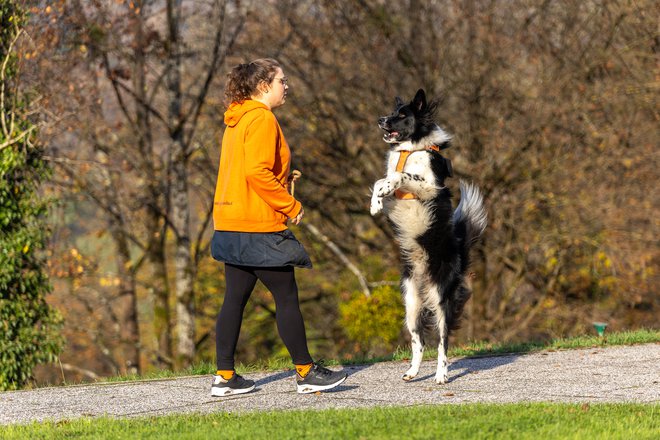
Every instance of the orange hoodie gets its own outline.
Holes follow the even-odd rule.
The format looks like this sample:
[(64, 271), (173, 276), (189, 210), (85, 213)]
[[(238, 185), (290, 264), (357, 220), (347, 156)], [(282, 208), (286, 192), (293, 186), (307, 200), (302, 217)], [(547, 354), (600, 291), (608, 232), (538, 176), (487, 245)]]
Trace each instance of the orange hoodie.
[(291, 154), (281, 129), (273, 113), (262, 103), (252, 100), (247, 100), (241, 103), (232, 103), (225, 113), (224, 121), (227, 126), (223, 136), (219, 169), (214, 201), (213, 217), (215, 230), (246, 232), (278, 232), (286, 229), (287, 218), (295, 218), (303, 207), (287, 190), (287, 179), (289, 172)]

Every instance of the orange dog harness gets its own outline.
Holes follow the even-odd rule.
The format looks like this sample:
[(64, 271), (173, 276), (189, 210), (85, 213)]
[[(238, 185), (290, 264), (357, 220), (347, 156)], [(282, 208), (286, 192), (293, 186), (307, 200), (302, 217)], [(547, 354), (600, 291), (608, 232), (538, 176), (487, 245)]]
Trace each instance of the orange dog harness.
[[(410, 155), (414, 151), (406, 150), (401, 150), (399, 158), (396, 167), (395, 172), (403, 172), (404, 167), (407, 160)], [(419, 198), (415, 194), (398, 189), (395, 192), (395, 197), (400, 200), (414, 200)], [(425, 147), (425, 150), (431, 150), (439, 153), (440, 149), (438, 146), (433, 145)], [(417, 151), (422, 151), (420, 150), (414, 150)]]

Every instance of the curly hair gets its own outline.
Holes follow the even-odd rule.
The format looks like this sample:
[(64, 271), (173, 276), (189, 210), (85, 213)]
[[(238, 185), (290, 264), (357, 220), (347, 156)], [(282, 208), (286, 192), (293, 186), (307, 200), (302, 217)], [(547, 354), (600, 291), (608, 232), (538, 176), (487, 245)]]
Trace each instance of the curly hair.
[(224, 103), (227, 107), (233, 102), (241, 102), (259, 94), (258, 86), (263, 82), (270, 84), (274, 79), (277, 69), (282, 67), (276, 60), (269, 58), (263, 58), (235, 66), (228, 75), (228, 79), (226, 83), (224, 97)]

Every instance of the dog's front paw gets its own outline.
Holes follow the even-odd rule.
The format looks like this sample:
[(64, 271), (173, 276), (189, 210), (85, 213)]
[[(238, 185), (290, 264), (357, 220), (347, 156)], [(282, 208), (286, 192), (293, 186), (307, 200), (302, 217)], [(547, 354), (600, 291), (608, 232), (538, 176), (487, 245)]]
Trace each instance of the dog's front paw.
[(401, 186), (402, 177), (401, 173), (393, 173), (390, 177), (377, 181), (374, 187), (374, 194), (380, 197), (385, 197), (390, 195)]
[(377, 181), (376, 181), (374, 185), (372, 196), (372, 200), (375, 198), (381, 198), (387, 195), (389, 190), (390, 186), (388, 179), (381, 179)]
[(373, 216), (380, 212), (383, 208), (383, 199), (374, 195), (372, 198), (371, 202), (370, 211), (371, 215)]

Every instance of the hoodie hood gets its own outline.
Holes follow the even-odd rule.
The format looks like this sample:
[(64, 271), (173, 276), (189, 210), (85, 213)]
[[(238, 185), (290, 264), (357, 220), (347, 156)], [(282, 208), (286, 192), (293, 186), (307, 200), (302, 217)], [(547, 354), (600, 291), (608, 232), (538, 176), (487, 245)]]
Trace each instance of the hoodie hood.
[(224, 121), (226, 125), (230, 127), (234, 127), (240, 120), (244, 115), (251, 111), (258, 109), (264, 109), (269, 110), (267, 106), (259, 101), (251, 100), (246, 100), (242, 102), (233, 102), (228, 108), (224, 114)]

